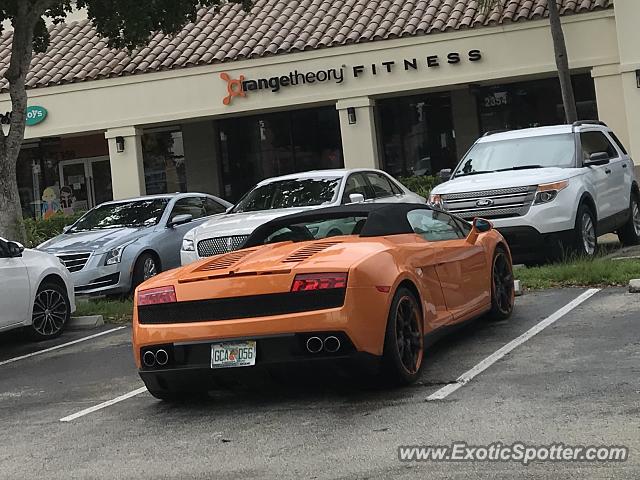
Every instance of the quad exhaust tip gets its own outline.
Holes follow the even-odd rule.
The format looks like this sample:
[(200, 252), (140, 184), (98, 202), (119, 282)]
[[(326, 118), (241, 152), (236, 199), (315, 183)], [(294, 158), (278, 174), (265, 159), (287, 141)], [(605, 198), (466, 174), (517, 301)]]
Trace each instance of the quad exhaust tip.
[(339, 339), (335, 336), (331, 335), (323, 339), (317, 336), (313, 336), (308, 338), (306, 342), (306, 347), (308, 352), (314, 354), (319, 353), (323, 350), (328, 353), (334, 353), (338, 351), (341, 347), (341, 343)]
[(340, 348), (341, 344), (340, 340), (337, 337), (333, 336), (328, 336), (324, 341), (324, 347), (325, 351), (329, 353), (333, 353), (337, 352)]
[(155, 357), (155, 359), (158, 364), (158, 365), (163, 366), (167, 364), (169, 359), (168, 354), (164, 349), (160, 349), (156, 352)]
[(146, 351), (143, 355), (143, 361), (144, 365), (148, 367), (152, 367), (155, 365), (156, 361), (156, 357), (152, 351)]
[(324, 343), (322, 339), (316, 336), (313, 336), (308, 339), (306, 343), (306, 347), (309, 353), (318, 353), (323, 349)]
[(163, 349), (159, 349), (154, 353), (153, 351), (149, 350), (144, 353), (142, 359), (143, 364), (147, 367), (152, 367), (156, 365), (161, 366), (167, 365), (169, 358), (167, 351)]

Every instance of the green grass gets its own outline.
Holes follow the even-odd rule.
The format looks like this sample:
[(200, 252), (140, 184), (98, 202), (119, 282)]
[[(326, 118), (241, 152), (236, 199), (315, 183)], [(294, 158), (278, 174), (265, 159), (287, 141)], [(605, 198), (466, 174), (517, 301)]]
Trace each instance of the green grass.
[(97, 300), (81, 300), (77, 302), (77, 311), (73, 314), (76, 316), (102, 315), (105, 322), (112, 323), (128, 323), (132, 321), (133, 305), (132, 299), (118, 300), (111, 300), (99, 299)]
[(572, 259), (565, 262), (529, 268), (516, 268), (515, 277), (520, 280), (523, 287), (530, 289), (540, 289), (556, 287), (583, 287), (626, 286), (631, 278), (640, 278), (640, 260), (613, 260), (599, 257), (594, 259)]

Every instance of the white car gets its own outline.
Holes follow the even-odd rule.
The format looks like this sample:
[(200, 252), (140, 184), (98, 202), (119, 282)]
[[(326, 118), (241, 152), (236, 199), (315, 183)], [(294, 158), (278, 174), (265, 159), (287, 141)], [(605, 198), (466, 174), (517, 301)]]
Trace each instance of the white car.
[[(239, 249), (255, 228), (275, 218), (309, 209), (363, 202), (402, 202), (423, 203), (427, 200), (412, 192), (383, 171), (372, 169), (340, 169), (314, 171), (283, 176), (262, 181), (251, 190), (227, 213), (190, 230), (184, 237), (181, 252), (182, 266), (202, 258)], [(315, 235), (324, 237), (352, 233), (356, 223), (342, 222), (331, 226), (330, 232), (311, 232)]]
[(633, 162), (622, 144), (604, 123), (593, 121), (581, 121), (574, 124), (488, 134), (478, 140), (457, 166), (449, 181), (437, 186), (430, 195), (429, 203), (468, 220), (478, 217), (489, 218), (507, 240), (517, 261), (534, 263), (543, 259), (555, 259), (567, 250), (590, 256), (596, 252), (598, 236), (615, 231), (624, 245), (640, 244), (640, 198)]
[(0, 331), (23, 327), (27, 328), (33, 339), (40, 340), (54, 338), (62, 332), (75, 308), (74, 288), (70, 273), (55, 256), (35, 250), (25, 249), (20, 244), (0, 238)]

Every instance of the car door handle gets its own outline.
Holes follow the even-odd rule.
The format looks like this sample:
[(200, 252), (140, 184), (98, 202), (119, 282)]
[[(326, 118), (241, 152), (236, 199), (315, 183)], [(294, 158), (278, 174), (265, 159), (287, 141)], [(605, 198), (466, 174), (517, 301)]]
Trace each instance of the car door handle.
[(622, 168), (627, 168), (627, 164), (626, 163), (622, 165)]
[(609, 169), (605, 169), (605, 173), (608, 175), (611, 174), (612, 171)]

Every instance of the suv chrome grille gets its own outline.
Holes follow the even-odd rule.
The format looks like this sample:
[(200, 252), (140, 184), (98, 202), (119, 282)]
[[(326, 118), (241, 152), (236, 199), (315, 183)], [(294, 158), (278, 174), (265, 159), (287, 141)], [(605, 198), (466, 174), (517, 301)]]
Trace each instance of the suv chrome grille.
[(207, 257), (237, 250), (243, 246), (249, 235), (239, 235), (235, 236), (220, 237), (202, 240), (198, 244), (198, 255), (201, 257)]
[(70, 272), (76, 272), (82, 270), (88, 261), (91, 255), (91, 253), (84, 252), (82, 253), (56, 254), (56, 255)]
[(444, 209), (465, 219), (471, 219), (476, 217), (491, 218), (507, 218), (527, 215), (535, 196), (536, 186), (526, 186), (473, 192), (447, 194), (442, 196)]

